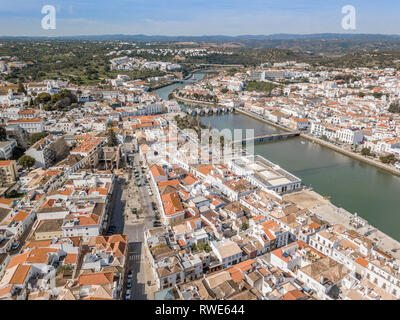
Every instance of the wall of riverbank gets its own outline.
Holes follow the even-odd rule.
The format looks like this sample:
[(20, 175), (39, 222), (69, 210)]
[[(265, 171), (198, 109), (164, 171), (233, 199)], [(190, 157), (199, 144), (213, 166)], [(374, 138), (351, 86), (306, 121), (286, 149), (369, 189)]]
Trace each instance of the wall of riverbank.
[(293, 133), (294, 131), (286, 127), (280, 125), (276, 123), (261, 117), (260, 116), (244, 110), (235, 108), (237, 109), (234, 109), (239, 112), (255, 119), (263, 122), (280, 129), (284, 131)]
[[(318, 138), (307, 135), (308, 134), (301, 133), (301, 137), (308, 140), (319, 144), (323, 146), (350, 157), (376, 167), (383, 170), (400, 177), (400, 171), (392, 167), (382, 163), (376, 160), (367, 158), (359, 154), (346, 150), (331, 143)], [(240, 109), (235, 109), (239, 112), (249, 116), (258, 120), (269, 124), (282, 130), (289, 132), (294, 132), (290, 129), (282, 126), (259, 116), (250, 112), (245, 111)]]
[(377, 160), (367, 158), (359, 154), (349, 151), (337, 146), (333, 145), (333, 144), (318, 138), (312, 137), (308, 135), (304, 134), (301, 134), (301, 137), (314, 142), (331, 149), (345, 155), (355, 159), (376, 167), (384, 170), (390, 172), (390, 173), (400, 177), (400, 171), (394, 168), (382, 163), (377, 161)]

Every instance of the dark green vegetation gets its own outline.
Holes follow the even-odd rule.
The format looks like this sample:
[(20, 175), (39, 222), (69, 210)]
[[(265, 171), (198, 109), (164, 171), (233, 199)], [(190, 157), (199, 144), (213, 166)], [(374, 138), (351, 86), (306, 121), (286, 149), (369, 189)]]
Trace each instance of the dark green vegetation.
[(273, 83), (269, 82), (257, 81), (248, 81), (246, 86), (245, 91), (248, 91), (253, 92), (251, 91), (262, 92), (271, 93), (272, 90), (277, 87), (277, 85)]
[(208, 253), (208, 252), (212, 251), (212, 250), (209, 244), (207, 243), (202, 242), (198, 242), (197, 246), (195, 243), (191, 246), (192, 252), (200, 252), (204, 251)]
[(385, 164), (393, 164), (397, 162), (396, 158), (395, 158), (394, 154), (390, 154), (386, 156), (383, 156), (379, 157), (380, 161)]
[(49, 111), (59, 110), (63, 110), (70, 107), (78, 107), (77, 98), (75, 94), (68, 90), (62, 90), (58, 93), (53, 95), (46, 93), (40, 93), (33, 101), (33, 106), (38, 106), (43, 105), (44, 110)]
[(30, 156), (26, 155), (24, 155), (18, 159), (18, 164), (22, 166), (26, 169), (28, 169), (34, 166), (36, 162), (36, 160)]
[(13, 190), (7, 193), (6, 194), (6, 198), (11, 199), (17, 199), (22, 198), (26, 195), (23, 193), (19, 193), (15, 190)]
[[(69, 80), (78, 85), (92, 85), (104, 83), (104, 79), (114, 78), (121, 73), (129, 75), (133, 79), (143, 79), (153, 76), (162, 75), (166, 73), (156, 70), (111, 71), (109, 61), (117, 55), (107, 56), (111, 51), (126, 50), (131, 50), (130, 54), (125, 51), (120, 55), (126, 55), (132, 57), (142, 57), (149, 60), (174, 62), (182, 65), (182, 75), (185, 76), (202, 64), (241, 65), (248, 67), (256, 66), (266, 62), (296, 61), (309, 63), (313, 68), (324, 66), (329, 68), (352, 67), (387, 67), (400, 68), (400, 37), (351, 37), (341, 36), (311, 37), (307, 38), (302, 37), (287, 39), (269, 39), (249, 36), (238, 39), (232, 44), (230, 37), (210, 37), (204, 42), (188, 44), (184, 46), (180, 43), (168, 42), (152, 42), (150, 46), (140, 42), (135, 43), (131, 40), (123, 43), (116, 36), (114, 40), (78, 40), (56, 39), (50, 40), (16, 39), (0, 40), (0, 56), (16, 56), (19, 61), (27, 63), (27, 67), (20, 69), (15, 69), (8, 75), (1, 75), (2, 79), (17, 84), (21, 91), (27, 89), (22, 86), (21, 82), (40, 81), (46, 79), (60, 79)], [(144, 48), (148, 49), (167, 48), (173, 49), (185, 47), (207, 47), (211, 50), (215, 50), (230, 54), (218, 54), (214, 53), (204, 56), (185, 56), (181, 61), (172, 53), (161, 55), (142, 52), (137, 54), (136, 49)], [(227, 70), (229, 75), (241, 71), (239, 67), (235, 68), (231, 67)]]
[(118, 146), (118, 141), (115, 132), (112, 128), (109, 128), (107, 131), (107, 146), (109, 147), (113, 147)]
[(389, 112), (394, 113), (400, 113), (400, 104), (399, 102), (395, 102), (391, 104), (388, 110)]
[[(9, 40), (5, 41), (0, 41), (4, 45), (0, 47), (0, 56), (16, 56), (19, 60), (28, 64), (27, 68), (15, 69), (8, 75), (4, 76), (4, 80), (15, 83), (22, 82), (39, 81), (47, 79), (60, 79), (69, 80), (78, 85), (87, 85), (96, 84), (107, 78), (114, 78), (118, 74), (122, 73), (121, 71), (111, 71), (109, 65), (109, 60), (114, 57), (107, 57), (106, 54), (114, 49), (115, 43), (110, 42), (90, 41), (44, 40), (37, 41), (31, 40)], [(123, 72), (123, 73), (129, 75), (132, 79), (136, 79), (165, 74), (163, 72), (147, 70), (144, 71), (135, 70)]]
[(174, 120), (180, 130), (191, 129), (192, 129), (196, 132), (199, 137), (201, 136), (201, 131), (202, 129), (206, 129), (206, 126), (202, 124), (199, 118), (195, 118), (186, 114), (184, 117), (182, 117), (178, 115), (174, 117)]
[(361, 153), (360, 151), (361, 155), (365, 156), (369, 156), (371, 152), (371, 149), (369, 148), (364, 147), (363, 149), (362, 147)]
[(1, 126), (0, 129), (0, 141), (5, 141), (7, 137), (6, 131), (5, 127)]
[(44, 132), (40, 132), (38, 133), (34, 133), (30, 135), (29, 140), (31, 146), (36, 143), (36, 142), (40, 140), (48, 135), (48, 133)]

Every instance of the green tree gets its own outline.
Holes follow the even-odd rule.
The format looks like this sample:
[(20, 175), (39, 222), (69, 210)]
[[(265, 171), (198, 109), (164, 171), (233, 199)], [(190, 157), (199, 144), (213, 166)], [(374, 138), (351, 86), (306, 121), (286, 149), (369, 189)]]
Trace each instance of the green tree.
[(25, 88), (22, 82), (19, 82), (18, 85), (18, 92), (21, 92), (25, 94), (27, 93)]
[(199, 251), (203, 251), (205, 247), (205, 243), (203, 242), (199, 242), (197, 245)]
[(6, 130), (3, 126), (0, 126), (0, 141), (2, 141), (6, 140), (7, 137)]
[(42, 132), (37, 132), (39, 133), (34, 133), (30, 135), (29, 139), (30, 145), (32, 145), (36, 143), (38, 141), (47, 136), (48, 136), (48, 133)]
[(395, 156), (392, 154), (386, 156), (382, 156), (379, 158), (382, 163), (389, 164), (394, 164), (396, 161)]
[(18, 159), (18, 164), (22, 166), (26, 169), (28, 169), (34, 166), (36, 162), (37, 161), (33, 158), (27, 155), (24, 155)]
[(196, 252), (198, 249), (196, 244), (194, 242), (192, 246), (193, 247), (191, 247), (193, 252)]
[(269, 82), (255, 81), (249, 81), (246, 86), (245, 90), (248, 91), (253, 92), (251, 91), (262, 92), (271, 93), (272, 90), (277, 87), (277, 85), (273, 83)]
[(371, 150), (372, 149), (365, 147), (361, 149), (361, 155), (366, 156), (370, 155)]
[(395, 102), (391, 103), (391, 104), (388, 110), (388, 111), (392, 113), (400, 113), (400, 106), (399, 102)]
[(113, 129), (111, 128), (109, 128), (107, 134), (107, 146), (109, 147), (113, 147), (118, 145), (118, 141), (115, 133)]
[(326, 135), (322, 135), (321, 138), (323, 140), (328, 141), (329, 140), (327, 136)]
[(243, 223), (242, 226), (242, 230), (247, 230), (249, 226), (248, 225), (247, 223)]
[(38, 94), (34, 101), (35, 104), (37, 105), (43, 103), (43, 104), (49, 102), (51, 99), (51, 95), (47, 93), (41, 93), (39, 94)]
[(15, 160), (16, 160), (23, 156), (25, 151), (26, 151), (25, 149), (20, 146), (18, 146), (14, 148), (12, 154), (12, 158), (10, 159)]

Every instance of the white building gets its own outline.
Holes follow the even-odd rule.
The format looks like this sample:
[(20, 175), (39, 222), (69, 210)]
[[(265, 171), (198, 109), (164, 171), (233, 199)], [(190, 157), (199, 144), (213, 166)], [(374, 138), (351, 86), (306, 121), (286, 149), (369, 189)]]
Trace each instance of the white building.
[(6, 141), (0, 142), (0, 159), (3, 159), (7, 160), (11, 158), (14, 148), (17, 147), (17, 142), (14, 140), (9, 140), (11, 141)]
[(16, 127), (19, 127), (25, 130), (30, 134), (35, 133), (43, 132), (44, 130), (44, 124), (42, 119), (35, 118), (37, 119), (33, 119), (13, 120), (9, 120), (7, 124), (7, 130), (12, 130)]
[(242, 255), (242, 251), (238, 245), (234, 242), (226, 239), (221, 241), (210, 241), (210, 245), (214, 253), (217, 257), (221, 263), (224, 268), (230, 267), (240, 262)]

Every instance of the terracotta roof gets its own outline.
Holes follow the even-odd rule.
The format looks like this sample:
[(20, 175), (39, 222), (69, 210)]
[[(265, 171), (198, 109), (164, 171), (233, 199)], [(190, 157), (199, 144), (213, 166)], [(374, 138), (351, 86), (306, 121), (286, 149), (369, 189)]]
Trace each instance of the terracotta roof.
[(29, 265), (19, 265), (13, 275), (10, 281), (10, 284), (14, 284), (19, 285), (23, 284), (25, 282), (28, 275), (31, 269), (31, 266)]
[(296, 300), (301, 299), (307, 297), (307, 295), (298, 289), (287, 292), (283, 297), (282, 300)]
[(367, 267), (369, 263), (368, 262), (367, 260), (361, 257), (359, 257), (354, 261), (358, 264), (365, 268)]
[(160, 166), (155, 165), (151, 167), (150, 170), (154, 178), (156, 178), (160, 176), (167, 176), (165, 172), (164, 172)]
[(78, 281), (80, 286), (97, 285), (112, 283), (113, 281), (113, 272), (100, 272), (98, 273), (84, 274), (79, 276)]
[(173, 193), (166, 194), (162, 196), (162, 200), (164, 208), (165, 213), (167, 216), (177, 214), (183, 212), (183, 206), (177, 192), (173, 192)]
[(14, 221), (18, 221), (22, 222), (26, 220), (25, 219), (31, 214), (29, 212), (23, 211), (22, 210), (18, 212), (12, 219)]

